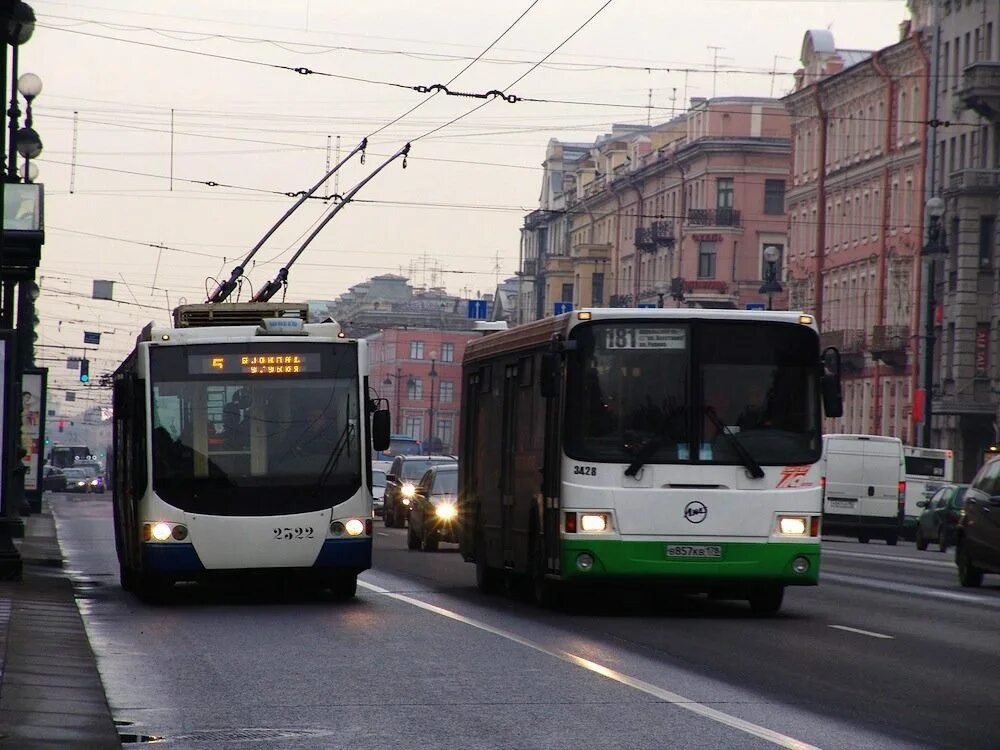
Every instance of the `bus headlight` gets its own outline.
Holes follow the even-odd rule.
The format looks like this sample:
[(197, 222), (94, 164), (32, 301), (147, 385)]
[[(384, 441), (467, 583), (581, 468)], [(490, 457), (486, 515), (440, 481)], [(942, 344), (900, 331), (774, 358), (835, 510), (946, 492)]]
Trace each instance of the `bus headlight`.
[(778, 516), (778, 530), (780, 534), (792, 536), (805, 536), (808, 532), (808, 518), (804, 516)]
[(584, 532), (603, 532), (607, 530), (608, 526), (608, 514), (602, 513), (593, 513), (589, 514), (582, 514), (580, 518), (580, 529)]
[(349, 519), (344, 525), (348, 535), (351, 536), (358, 536), (364, 533), (365, 527), (364, 523), (358, 519)]
[(457, 507), (452, 503), (439, 503), (434, 510), (436, 515), (440, 520), (451, 521), (457, 517)]
[(153, 525), (151, 531), (152, 538), (158, 541), (163, 542), (170, 538), (172, 534), (172, 530), (169, 524), (160, 522)]

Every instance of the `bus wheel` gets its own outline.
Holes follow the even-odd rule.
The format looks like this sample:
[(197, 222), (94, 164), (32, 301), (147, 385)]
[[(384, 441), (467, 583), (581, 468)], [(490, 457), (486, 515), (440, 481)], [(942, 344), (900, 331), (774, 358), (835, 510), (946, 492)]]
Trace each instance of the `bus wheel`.
[(753, 589), (749, 594), (748, 599), (752, 612), (757, 615), (775, 615), (780, 609), (783, 601), (784, 591), (784, 586), (780, 585), (774, 585), (772, 586), (763, 586)]
[(415, 532), (412, 524), (411, 523), (407, 531), (407, 545), (409, 550), (417, 551), (421, 549), (421, 540)]
[(498, 591), (500, 587), (500, 577), (497, 571), (487, 566), (486, 555), (486, 545), (483, 531), (481, 530), (476, 534), (475, 556), (476, 578), (476, 584), (479, 591), (484, 594), (492, 594)]
[(335, 577), (330, 582), (329, 589), (334, 599), (338, 601), (345, 601), (355, 597), (357, 588), (357, 574), (348, 574)]

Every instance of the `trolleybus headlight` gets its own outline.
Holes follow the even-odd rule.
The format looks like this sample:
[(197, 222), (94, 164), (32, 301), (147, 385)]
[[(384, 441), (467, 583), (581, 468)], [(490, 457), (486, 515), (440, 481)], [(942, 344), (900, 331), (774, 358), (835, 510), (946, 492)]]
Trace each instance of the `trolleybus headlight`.
[(185, 540), (188, 536), (188, 531), (187, 527), (181, 524), (173, 526), (172, 533), (172, 537), (177, 541), (181, 541)]
[(333, 521), (330, 526), (330, 531), (332, 535), (338, 536), (342, 535), (346, 531), (343, 523), (339, 521)]
[(439, 503), (435, 509), (435, 514), (439, 519), (447, 521), (453, 520), (457, 515), (457, 507), (452, 503)]
[(803, 536), (807, 535), (808, 523), (808, 518), (801, 516), (779, 516), (778, 521), (778, 529), (780, 533), (784, 535)]
[(169, 524), (161, 522), (152, 525), (151, 533), (154, 540), (161, 541), (167, 541), (171, 536), (172, 530)]
[(810, 569), (810, 563), (809, 559), (803, 556), (798, 556), (793, 559), (791, 566), (794, 573), (799, 574), (804, 574)]
[(588, 571), (592, 569), (594, 564), (594, 559), (590, 553), (580, 553), (576, 559), (576, 566), (582, 571)]
[(608, 515), (603, 513), (598, 514), (582, 514), (580, 517), (580, 530), (586, 532), (603, 532), (607, 530), (608, 526)]
[(349, 536), (358, 536), (364, 533), (365, 529), (364, 522), (358, 519), (349, 519), (344, 526)]

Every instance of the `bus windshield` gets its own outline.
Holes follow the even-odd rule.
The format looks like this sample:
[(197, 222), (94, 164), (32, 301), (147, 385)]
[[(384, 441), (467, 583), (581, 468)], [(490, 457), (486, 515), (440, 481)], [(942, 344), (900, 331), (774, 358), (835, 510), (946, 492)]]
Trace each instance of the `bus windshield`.
[(780, 465), (816, 463), (821, 453), (818, 383), (818, 336), (808, 326), (780, 323), (702, 320), (689, 323), (639, 322), (598, 322), (577, 326), (570, 335), (578, 344), (569, 357), (565, 420), (565, 446), (569, 457), (579, 460), (636, 464), (661, 463), (745, 464)]
[(362, 464), (360, 449), (359, 388), (356, 350), (352, 345), (256, 343), (246, 344), (203, 345), (151, 347), (150, 352), (152, 414), (153, 488), (164, 501), (188, 511), (222, 515), (269, 515), (319, 510), (347, 500), (360, 488)]

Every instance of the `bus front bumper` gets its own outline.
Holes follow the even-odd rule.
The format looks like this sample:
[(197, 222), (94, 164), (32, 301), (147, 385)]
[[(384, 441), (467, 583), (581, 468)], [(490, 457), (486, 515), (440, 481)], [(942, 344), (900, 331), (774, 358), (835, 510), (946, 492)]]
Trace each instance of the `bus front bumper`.
[[(721, 585), (736, 583), (772, 583), (809, 586), (817, 585), (820, 565), (820, 542), (695, 542), (631, 541), (563, 538), (561, 551), (562, 579), (579, 584), (591, 580), (634, 578), (662, 583)], [(676, 556), (681, 551), (688, 556)]]

